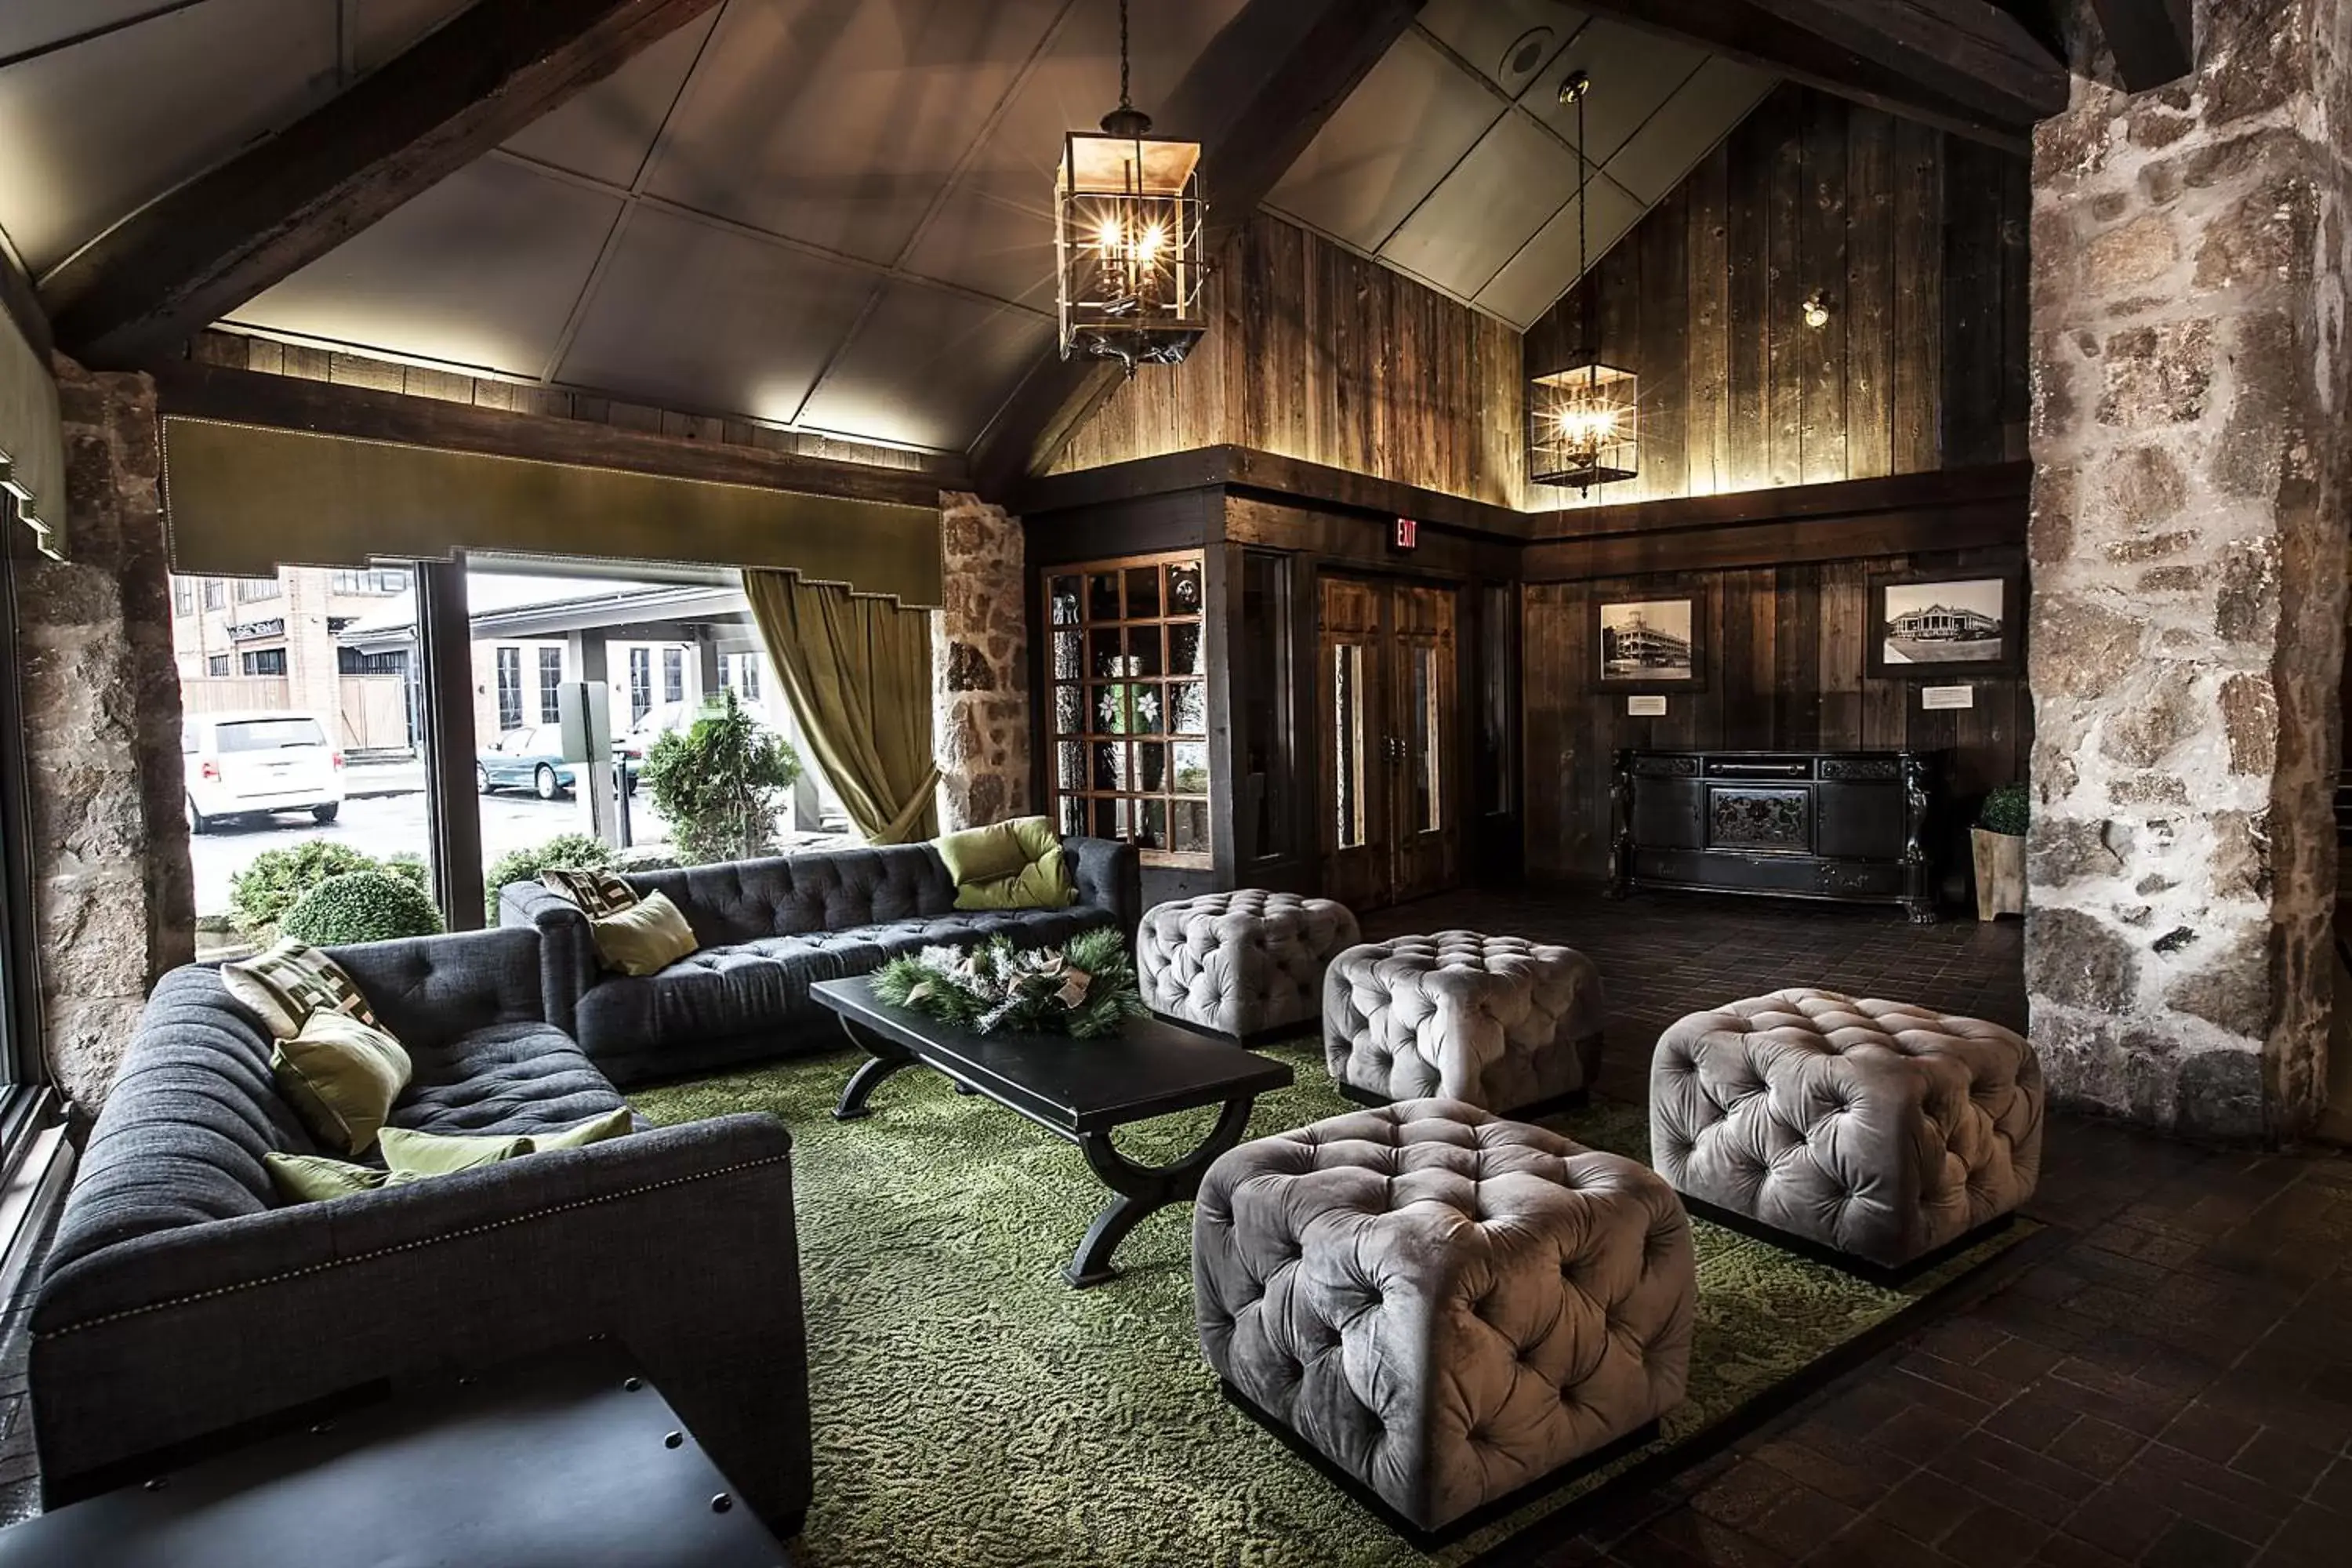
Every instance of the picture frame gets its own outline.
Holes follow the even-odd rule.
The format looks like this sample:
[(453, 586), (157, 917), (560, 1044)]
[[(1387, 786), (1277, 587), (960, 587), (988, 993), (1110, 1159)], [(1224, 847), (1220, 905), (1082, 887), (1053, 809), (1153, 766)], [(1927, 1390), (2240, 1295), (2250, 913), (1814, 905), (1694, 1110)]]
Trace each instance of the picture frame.
[(1592, 602), (1588, 644), (1592, 660), (1592, 690), (1606, 694), (1670, 695), (1705, 692), (1709, 676), (1704, 602), (1695, 595), (1672, 591), (1637, 596), (1596, 597)]
[(2021, 573), (2012, 568), (1874, 574), (1868, 583), (1864, 675), (1870, 678), (1948, 683), (2020, 674), (2025, 609)]

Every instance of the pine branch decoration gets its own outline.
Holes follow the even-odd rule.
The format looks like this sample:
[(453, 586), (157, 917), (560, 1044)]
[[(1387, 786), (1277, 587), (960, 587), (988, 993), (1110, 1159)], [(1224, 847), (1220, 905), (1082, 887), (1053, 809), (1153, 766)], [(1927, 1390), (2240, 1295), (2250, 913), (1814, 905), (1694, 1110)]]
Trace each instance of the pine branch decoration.
[(874, 973), (874, 994), (884, 1005), (914, 1010), (955, 1027), (976, 1033), (1061, 1034), (1086, 1040), (1116, 1033), (1126, 1018), (1143, 1013), (1137, 974), (1119, 931), (1105, 929), (1085, 932), (1059, 949), (1017, 949), (1003, 935), (972, 949), (929, 946), (916, 956), (893, 960)]

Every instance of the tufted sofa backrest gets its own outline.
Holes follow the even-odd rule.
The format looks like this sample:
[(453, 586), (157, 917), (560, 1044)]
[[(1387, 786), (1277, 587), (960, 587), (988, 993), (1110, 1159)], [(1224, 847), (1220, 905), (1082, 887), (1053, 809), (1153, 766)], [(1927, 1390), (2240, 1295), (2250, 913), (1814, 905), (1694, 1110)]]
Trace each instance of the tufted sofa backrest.
[(630, 874), (626, 879), (641, 892), (660, 891), (682, 910), (703, 947), (733, 945), (772, 937), (835, 931), (944, 914), (954, 907), (954, 883), (936, 848), (923, 844), (851, 849), (708, 865), (670, 871)]
[[(166, 974), (150, 996), (80, 1161), (47, 1265), (52, 1276), (106, 1247), (184, 1226), (261, 1212), (276, 1201), (262, 1156), (271, 1152), (321, 1152), (278, 1089), (269, 1067), (275, 1042), (254, 1015), (230, 996), (215, 967), (189, 965)], [(352, 977), (384, 1026), (411, 1047), (428, 1050), (479, 1027), (540, 1017), (541, 1003), (537, 932), (526, 927), (329, 949)]]

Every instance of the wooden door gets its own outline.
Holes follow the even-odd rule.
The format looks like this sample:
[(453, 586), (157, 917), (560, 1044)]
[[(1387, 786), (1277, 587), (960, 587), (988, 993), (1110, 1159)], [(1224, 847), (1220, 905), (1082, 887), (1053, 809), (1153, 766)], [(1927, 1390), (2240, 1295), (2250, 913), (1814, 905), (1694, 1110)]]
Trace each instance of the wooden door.
[(1321, 584), (1318, 684), (1324, 890), (1342, 903), (1368, 909), (1445, 889), (1458, 881), (1461, 852), (1460, 804), (1463, 752), (1456, 661), (1457, 596), (1452, 590), (1327, 575)]

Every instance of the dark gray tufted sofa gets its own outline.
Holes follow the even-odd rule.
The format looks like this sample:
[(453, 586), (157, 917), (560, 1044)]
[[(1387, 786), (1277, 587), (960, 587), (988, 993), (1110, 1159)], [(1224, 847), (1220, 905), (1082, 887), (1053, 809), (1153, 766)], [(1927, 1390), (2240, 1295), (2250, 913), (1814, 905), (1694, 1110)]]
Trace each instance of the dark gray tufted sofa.
[(1643, 1426), (1683, 1400), (1697, 1289), (1688, 1218), (1667, 1184), (1637, 1162), (1585, 1149), (1540, 1128), (1500, 1120), (1459, 1100), (1422, 1099), (1334, 1118), (1229, 1151), (1207, 1173), (1194, 1209), (1194, 1295), (1204, 1356), (1231, 1386), (1422, 1530), (1433, 1531)]
[[(633, 1352), (753, 1508), (779, 1529), (793, 1529), (811, 1493), (810, 1435), (789, 1134), (773, 1118), (746, 1115), (665, 1129), (320, 1204), (278, 1206), (263, 1155), (321, 1152), (273, 1086), (268, 1035), (207, 967), (169, 973), (155, 989), (89, 1142), (47, 1258), (32, 1319), (29, 1382), (46, 1500), (53, 1506), (119, 1482), (136, 1458), (380, 1379), (498, 1362), (609, 1333)], [(608, 1080), (541, 1013), (539, 941), (529, 929), (332, 949), (414, 1058), (414, 1079), (390, 1118), (394, 1125), (446, 1132), (518, 1133), (573, 1123), (624, 1103)]]
[(1238, 889), (1157, 905), (1146, 913), (1138, 939), (1137, 956), (1144, 1001), (1156, 1012), (1216, 1033), (1244, 1038), (1318, 1018), (1327, 967), (1334, 954), (1361, 941), (1354, 913), (1331, 900), (1257, 889)]
[(954, 883), (937, 850), (928, 844), (814, 853), (627, 876), (641, 892), (660, 891), (678, 907), (693, 928), (701, 951), (652, 977), (628, 977), (601, 972), (587, 923), (575, 907), (535, 883), (515, 883), (500, 890), (500, 924), (535, 928), (541, 934), (545, 1016), (572, 1034), (598, 1066), (622, 1084), (705, 1071), (842, 1043), (835, 1016), (809, 998), (814, 982), (859, 975), (932, 944), (971, 945), (1003, 932), (1023, 946), (1054, 945), (1097, 926), (1115, 925), (1132, 936), (1140, 915), (1139, 860), (1134, 847), (1102, 839), (1065, 839), (1081, 901), (1061, 910), (959, 912)]
[(1800, 989), (1738, 1002), (1683, 1018), (1664, 1034), (1653, 1057), (1650, 1095), (1654, 1163), (1679, 1192), (1748, 1220), (1887, 1268), (1900, 1268), (2024, 1204), (2038, 1182), (2043, 1113), (2043, 1080), (2031, 1045), (2004, 1026), (1905, 1004)]

